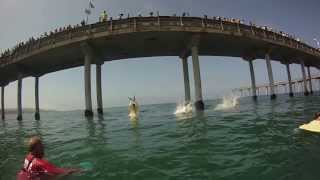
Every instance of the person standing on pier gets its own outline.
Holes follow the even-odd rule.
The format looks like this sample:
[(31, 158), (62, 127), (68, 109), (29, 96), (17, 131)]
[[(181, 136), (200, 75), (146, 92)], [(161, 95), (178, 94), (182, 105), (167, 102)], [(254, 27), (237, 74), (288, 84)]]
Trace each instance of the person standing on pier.
[(100, 22), (106, 22), (107, 20), (107, 14), (105, 10), (101, 13), (100, 18)]

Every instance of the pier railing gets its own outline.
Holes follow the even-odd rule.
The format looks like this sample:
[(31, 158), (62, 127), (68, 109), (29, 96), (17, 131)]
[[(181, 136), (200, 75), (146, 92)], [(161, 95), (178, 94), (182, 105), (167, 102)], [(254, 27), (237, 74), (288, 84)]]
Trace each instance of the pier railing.
[(296, 39), (294, 37), (282, 32), (275, 31), (266, 27), (261, 27), (250, 24), (250, 25), (234, 20), (227, 20), (224, 18), (216, 18), (182, 17), (160, 16), (158, 17), (132, 17), (123, 19), (113, 20), (80, 26), (72, 27), (71, 26), (60, 32), (52, 32), (45, 36), (24, 44), (0, 57), (0, 67), (10, 63), (18, 61), (19, 59), (23, 59), (23, 56), (36, 50), (49, 46), (53, 46), (57, 43), (80, 37), (89, 36), (96, 33), (107, 32), (111, 35), (115, 32), (123, 31), (124, 33), (129, 32), (136, 32), (148, 30), (153, 31), (163, 31), (167, 29), (177, 28), (177, 31), (183, 31), (184, 28), (192, 27), (201, 28), (204, 32), (210, 30), (219, 33), (223, 33), (238, 36), (236, 35), (260, 39), (283, 46), (302, 51), (311, 55), (320, 57), (320, 50), (312, 47), (307, 44)]

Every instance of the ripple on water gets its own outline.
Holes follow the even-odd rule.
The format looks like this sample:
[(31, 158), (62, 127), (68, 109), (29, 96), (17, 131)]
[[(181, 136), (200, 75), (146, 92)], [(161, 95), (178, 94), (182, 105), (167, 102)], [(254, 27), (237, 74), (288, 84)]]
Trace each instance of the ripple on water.
[(0, 179), (14, 179), (15, 173), (21, 166), (23, 158), (26, 152), (25, 141), (31, 135), (38, 134), (44, 139), (48, 157), (54, 163), (63, 166), (78, 166), (82, 163), (92, 164), (93, 170), (87, 173), (71, 177), (70, 179), (185, 179), (302, 179), (310, 180), (318, 179), (319, 171), (314, 162), (320, 162), (320, 135), (296, 130), (299, 125), (310, 120), (320, 104), (320, 97), (316, 96), (289, 98), (285, 96), (278, 96), (277, 100), (271, 101), (267, 98), (260, 98), (256, 103), (249, 98), (242, 98), (234, 109), (223, 112), (212, 110), (220, 101), (210, 101), (206, 102), (208, 108), (203, 114), (194, 114), (185, 118), (176, 117), (173, 113), (176, 104), (150, 105), (140, 107), (143, 111), (139, 120), (135, 124), (127, 118), (127, 107), (105, 109), (105, 117), (95, 117), (91, 119), (87, 119), (82, 116), (83, 111), (61, 112), (42, 112), (42, 121), (33, 121), (33, 114), (27, 114), (22, 122), (17, 122), (14, 115), (8, 115), (8, 119), (0, 124), (0, 163), (9, 158), (18, 159), (9, 163), (4, 167), (0, 167), (0, 175)]

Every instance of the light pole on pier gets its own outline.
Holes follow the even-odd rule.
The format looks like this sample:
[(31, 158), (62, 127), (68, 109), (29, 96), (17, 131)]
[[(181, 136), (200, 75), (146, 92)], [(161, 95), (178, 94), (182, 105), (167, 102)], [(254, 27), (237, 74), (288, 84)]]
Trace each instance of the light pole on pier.
[(88, 8), (85, 8), (86, 18), (86, 24), (88, 24), (88, 18), (91, 13), (91, 9), (94, 9), (95, 7), (93, 4), (93, 0), (89, 0), (89, 4)]

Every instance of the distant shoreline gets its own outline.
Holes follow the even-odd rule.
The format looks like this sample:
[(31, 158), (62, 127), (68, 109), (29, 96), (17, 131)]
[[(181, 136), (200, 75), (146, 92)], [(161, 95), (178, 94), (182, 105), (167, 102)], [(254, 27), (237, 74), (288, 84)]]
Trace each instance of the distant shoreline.
[[(8, 114), (13, 114), (17, 113), (17, 109), (11, 108), (7, 108), (9, 109), (5, 109), (5, 113)], [(33, 108), (24, 108), (21, 110), (25, 113), (34, 113), (35, 111), (35, 109)], [(40, 113), (41, 111), (44, 112), (50, 112), (48, 111), (54, 112), (58, 112), (58, 110), (41, 109), (40, 109)]]
[[(70, 109), (64, 110), (46, 109), (40, 109), (40, 112), (61, 112), (78, 111), (83, 111), (83, 109)], [(151, 103), (141, 104), (141, 107), (145, 106), (154, 105), (172, 104), (178, 104), (183, 102), (161, 102), (159, 103)], [(15, 114), (17, 113), (17, 109), (15, 108), (6, 108), (5, 111), (6, 114)], [(23, 113), (33, 113), (35, 112), (35, 108), (24, 108), (22, 109)], [(116, 106), (105, 107), (104, 109), (120, 108), (124, 108), (128, 106), (126, 105), (114, 105)], [(209, 101), (222, 99), (222, 97), (216, 97), (218, 98), (214, 98), (203, 100), (205, 101)]]

